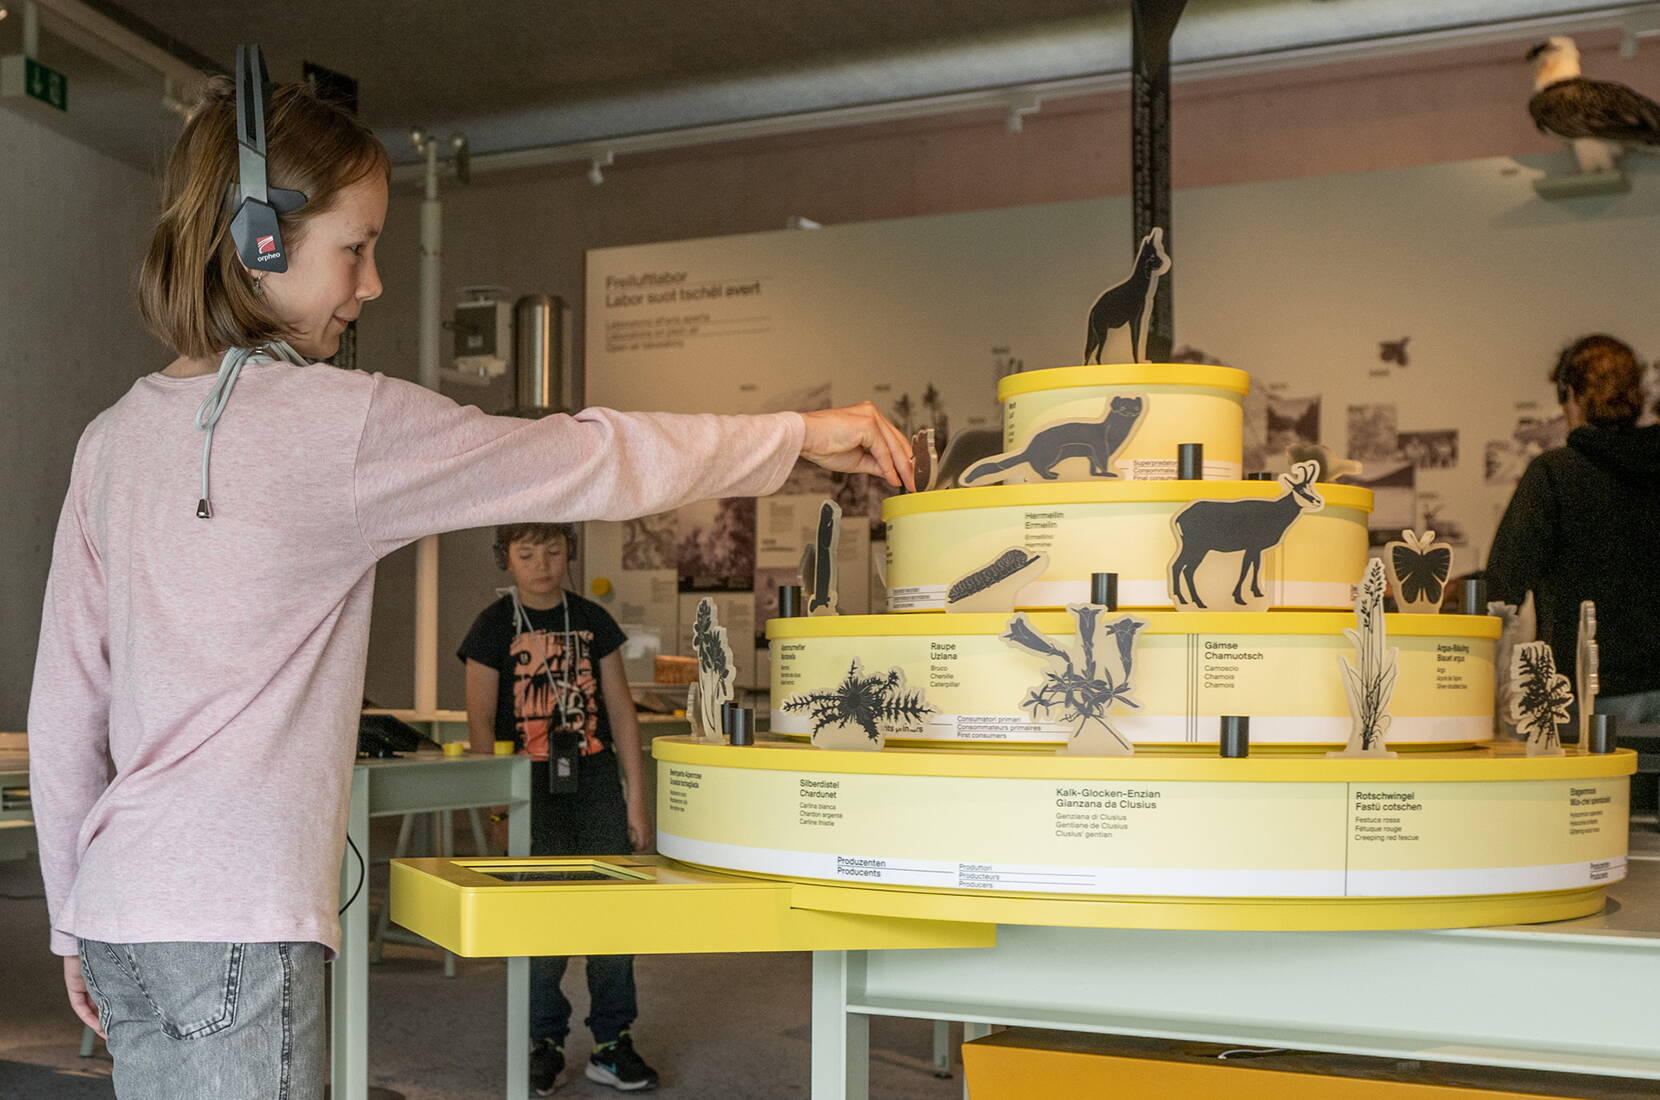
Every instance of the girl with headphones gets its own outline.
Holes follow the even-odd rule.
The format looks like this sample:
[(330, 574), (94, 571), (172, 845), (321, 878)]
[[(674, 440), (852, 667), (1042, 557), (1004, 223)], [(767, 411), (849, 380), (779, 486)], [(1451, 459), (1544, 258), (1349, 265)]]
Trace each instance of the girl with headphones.
[(55, 952), (76, 1014), (106, 1034), (122, 1099), (320, 1098), (324, 1074), (323, 959), (339, 947), (338, 884), (377, 560), (426, 534), (509, 522), (617, 519), (663, 511), (700, 499), (774, 492), (799, 455), (833, 469), (909, 480), (909, 445), (872, 406), (748, 417), (684, 416), (592, 410), (533, 421), (487, 415), (404, 380), (326, 366), (345, 329), (382, 291), (375, 250), (386, 218), (390, 158), (366, 127), (296, 84), (268, 89), (256, 55), (240, 66), (241, 87), (215, 77), (165, 166), (160, 215), (138, 279), (142, 320), (175, 355), (94, 420), (79, 439), (54, 545), (29, 712), (32, 799)]

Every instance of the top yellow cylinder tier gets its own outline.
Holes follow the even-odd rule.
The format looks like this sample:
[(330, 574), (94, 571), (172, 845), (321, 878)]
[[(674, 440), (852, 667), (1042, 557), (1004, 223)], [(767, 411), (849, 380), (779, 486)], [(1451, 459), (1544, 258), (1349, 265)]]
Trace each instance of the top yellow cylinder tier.
[[(1130, 480), (1169, 479), (1176, 477), (1178, 447), (1196, 442), (1204, 446), (1204, 477), (1227, 480), (1242, 478), (1243, 401), (1250, 384), (1245, 371), (1219, 366), (1183, 364), (1142, 364), (1103, 366), (1072, 366), (1024, 372), (1001, 379), (997, 397), (1003, 408), (1004, 452), (1020, 453), (1041, 429), (1061, 422), (1102, 420), (1112, 411), (1115, 398), (1142, 398), (1141, 412), (1127, 440), (1112, 454), (1109, 464), (1113, 476)], [(1093, 480), (1087, 459), (1076, 456), (1060, 460), (1043, 480), (1079, 481)], [(1039, 481), (1038, 474), (1022, 469), (1018, 480)]]
[[(1089, 601), (1091, 573), (1116, 572), (1120, 605), (1127, 609), (1170, 609), (1172, 568), (1178, 552), (1174, 516), (1197, 499), (1262, 500), (1284, 497), (1288, 491), (1279, 482), (1201, 481), (1093, 482), (976, 487), (903, 495), (886, 499), (888, 610), (893, 611), (945, 610), (950, 586), (1014, 548), (1049, 557), (1045, 570), (1023, 588), (1014, 604), (1020, 609), (1049, 610)], [(1292, 519), (1280, 543), (1262, 553), (1257, 578), (1271, 608), (1344, 609), (1352, 607), (1352, 589), (1365, 569), (1368, 547), (1367, 519), (1374, 502), (1370, 489), (1321, 483), (1314, 487), (1325, 501), (1322, 510), (1302, 512)], [(1221, 551), (1207, 555), (1197, 569), (1198, 591), (1217, 594), (1207, 610), (1243, 610), (1248, 599), (1235, 603), (1231, 594), (1244, 571), (1244, 553)]]

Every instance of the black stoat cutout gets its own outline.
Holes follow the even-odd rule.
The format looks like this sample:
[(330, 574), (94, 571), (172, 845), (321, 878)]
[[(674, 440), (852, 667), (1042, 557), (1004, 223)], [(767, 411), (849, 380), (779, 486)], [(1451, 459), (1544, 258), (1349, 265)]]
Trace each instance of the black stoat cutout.
[(958, 481), (964, 486), (976, 486), (1014, 479), (1023, 466), (1044, 480), (1059, 480), (1057, 466), (1066, 459), (1080, 457), (1088, 461), (1090, 478), (1110, 479), (1119, 477), (1110, 468), (1111, 459), (1127, 442), (1142, 419), (1148, 400), (1141, 395), (1114, 395), (1109, 402), (1104, 416), (1100, 419), (1060, 421), (1041, 427), (1020, 451), (1001, 454), (972, 466)]
[(1134, 363), (1145, 362), (1146, 339), (1159, 278), (1171, 269), (1171, 260), (1163, 246), (1164, 229), (1155, 227), (1140, 243), (1132, 273), (1124, 280), (1101, 293), (1089, 312), (1084, 363), (1098, 363), (1111, 329), (1129, 326)]

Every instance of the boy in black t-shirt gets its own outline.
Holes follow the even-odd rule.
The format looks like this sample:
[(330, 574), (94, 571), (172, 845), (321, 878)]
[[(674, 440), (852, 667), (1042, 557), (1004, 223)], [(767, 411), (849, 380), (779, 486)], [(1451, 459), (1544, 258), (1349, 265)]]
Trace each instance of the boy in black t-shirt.
[[(497, 528), (496, 564), (511, 574), (515, 588), (481, 612), (457, 653), (466, 663), (470, 741), (475, 752), (492, 752), (495, 740), (513, 740), (532, 760), (531, 850), (534, 855), (604, 855), (646, 850), (652, 844), (652, 827), (644, 803), (639, 729), (619, 649), (627, 637), (602, 607), (563, 589), (576, 534), (568, 524), (515, 524)], [(637, 1014), (632, 955), (589, 957), (586, 965), (592, 1012), (586, 1021), (596, 1043), (585, 1076), (623, 1091), (655, 1089), (659, 1075), (634, 1052), (629, 1029)], [(564, 1066), (563, 1045), (569, 1030), (571, 1006), (560, 989), (568, 958), (532, 958), (530, 975), (531, 1083), (538, 1095), (550, 1095)]]

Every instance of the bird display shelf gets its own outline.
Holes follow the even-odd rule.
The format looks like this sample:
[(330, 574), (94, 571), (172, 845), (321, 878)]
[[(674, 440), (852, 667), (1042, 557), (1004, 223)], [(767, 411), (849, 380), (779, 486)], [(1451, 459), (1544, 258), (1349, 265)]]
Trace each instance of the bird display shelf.
[(1526, 107), (1539, 132), (1564, 140), (1570, 148), (1578, 171), (1572, 175), (1540, 177), (1532, 183), (1537, 193), (1546, 198), (1567, 198), (1630, 191), (1630, 182), (1617, 163), (1628, 150), (1660, 151), (1660, 105), (1622, 83), (1584, 78), (1581, 71), (1580, 54), (1572, 37), (1554, 36), (1535, 46), (1526, 56), (1534, 71), (1534, 91)]

